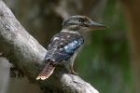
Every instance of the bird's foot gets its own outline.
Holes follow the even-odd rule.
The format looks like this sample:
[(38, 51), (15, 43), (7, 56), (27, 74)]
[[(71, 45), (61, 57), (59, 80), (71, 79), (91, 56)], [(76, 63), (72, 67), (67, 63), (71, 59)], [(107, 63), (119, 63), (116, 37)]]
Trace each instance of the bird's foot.
[(71, 68), (70, 71), (71, 74), (77, 75), (79, 74), (72, 69), (74, 68)]

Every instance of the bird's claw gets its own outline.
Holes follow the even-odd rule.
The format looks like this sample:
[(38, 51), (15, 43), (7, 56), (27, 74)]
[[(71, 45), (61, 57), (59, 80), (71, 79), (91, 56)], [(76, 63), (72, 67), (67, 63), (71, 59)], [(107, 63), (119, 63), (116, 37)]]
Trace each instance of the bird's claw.
[(79, 74), (72, 69), (70, 69), (70, 73), (76, 75), (77, 75)]

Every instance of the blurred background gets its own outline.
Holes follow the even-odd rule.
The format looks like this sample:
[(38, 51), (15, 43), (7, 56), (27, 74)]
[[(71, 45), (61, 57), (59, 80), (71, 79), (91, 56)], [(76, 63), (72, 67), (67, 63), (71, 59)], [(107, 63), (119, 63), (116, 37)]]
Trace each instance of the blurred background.
[[(76, 72), (78, 72), (81, 78), (90, 83), (98, 90), (102, 93), (140, 93), (140, 80), (139, 82), (140, 74), (140, 35), (139, 37), (140, 31), (140, 0), (4, 0), (8, 6), (12, 11), (21, 24), (25, 27), (27, 31), (37, 39), (39, 43), (45, 47), (48, 45), (50, 39), (53, 35), (61, 30), (61, 23), (63, 19), (68, 17), (72, 15), (84, 15), (88, 16), (97, 22), (103, 23), (109, 27), (105, 30), (99, 31), (95, 31), (89, 35), (88, 41), (78, 56), (76, 60), (74, 65)], [(22, 79), (9, 78), (9, 70), (10, 64), (8, 64), (7, 60), (1, 57), (0, 62), (0, 69), (4, 69), (0, 73), (5, 73), (4, 75), (0, 75), (0, 93), (29, 93), (33, 92), (35, 93), (39, 93), (39, 87), (33, 84), (30, 84), (26, 78)]]

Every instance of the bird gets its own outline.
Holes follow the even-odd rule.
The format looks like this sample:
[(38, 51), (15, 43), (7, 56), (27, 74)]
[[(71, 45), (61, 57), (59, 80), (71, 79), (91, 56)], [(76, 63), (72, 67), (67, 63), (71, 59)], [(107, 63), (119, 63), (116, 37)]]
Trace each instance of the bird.
[(106, 26), (102, 24), (93, 21), (93, 20), (86, 16), (79, 15), (75, 15), (65, 19), (62, 23), (62, 30), (58, 33), (53, 36), (50, 41), (50, 45), (49, 43), (47, 49), (48, 50), (44, 59), (45, 63), (45, 65), (41, 72), (40, 72), (36, 78), (36, 80), (43, 80), (47, 79), (51, 76), (55, 69), (57, 65), (62, 65), (63, 63), (70, 73), (75, 74), (77, 73), (73, 70), (73, 67), (74, 61), (77, 55), (81, 49), (85, 42), (85, 36), (84, 38), (85, 33), (88, 33), (88, 31), (98, 30), (102, 30), (102, 29), (106, 28)]

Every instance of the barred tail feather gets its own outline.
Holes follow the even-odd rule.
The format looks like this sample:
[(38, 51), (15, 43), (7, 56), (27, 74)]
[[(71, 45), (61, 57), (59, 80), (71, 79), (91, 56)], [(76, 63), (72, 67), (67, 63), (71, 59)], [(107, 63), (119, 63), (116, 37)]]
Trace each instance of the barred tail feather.
[(40, 74), (36, 77), (36, 80), (40, 80), (38, 79), (44, 80), (48, 78), (49, 78), (49, 77), (53, 72), (55, 68), (55, 66), (51, 65), (49, 61), (45, 66), (41, 72), (42, 73), (38, 73)]

